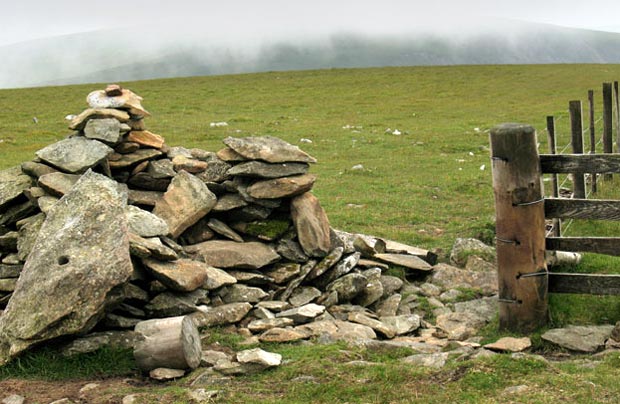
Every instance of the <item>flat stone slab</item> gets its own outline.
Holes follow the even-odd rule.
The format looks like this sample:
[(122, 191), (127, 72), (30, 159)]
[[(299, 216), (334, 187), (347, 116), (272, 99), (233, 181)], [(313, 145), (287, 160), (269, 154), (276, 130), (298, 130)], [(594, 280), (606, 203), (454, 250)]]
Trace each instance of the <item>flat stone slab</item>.
[(35, 153), (41, 160), (65, 172), (73, 174), (85, 172), (86, 170), (95, 166), (105, 160), (107, 156), (113, 153), (113, 149), (106, 145), (98, 141), (79, 136), (65, 139), (41, 149)]
[(159, 149), (165, 144), (165, 140), (162, 136), (158, 135), (146, 130), (142, 131), (130, 131), (126, 138), (126, 141), (139, 144), (139, 145), (152, 148)]
[(142, 97), (134, 93), (128, 89), (119, 89), (117, 94), (109, 94), (104, 90), (96, 90), (88, 94), (87, 99), (88, 105), (92, 108), (100, 108), (121, 109), (126, 110), (134, 116), (143, 117), (147, 117), (151, 115), (141, 106)]
[(274, 164), (258, 161), (248, 161), (236, 165), (228, 170), (228, 174), (232, 176), (238, 176), (264, 178), (278, 178), (304, 174), (308, 173), (309, 165), (304, 163), (284, 163)]
[(125, 211), (130, 231), (142, 237), (146, 237), (165, 236), (170, 232), (167, 224), (164, 220), (153, 214), (147, 211), (134, 206), (128, 205)]
[(278, 138), (266, 136), (254, 137), (238, 138), (228, 137), (223, 140), (223, 143), (245, 158), (251, 160), (262, 160), (266, 162), (273, 163), (299, 162), (304, 163), (316, 163), (316, 159), (304, 152), (296, 146), (290, 144)]
[(50, 194), (59, 197), (61, 197), (70, 191), (70, 190), (80, 178), (80, 175), (74, 174), (69, 174), (58, 172), (42, 175), (38, 180), (38, 185)]
[(91, 329), (104, 314), (109, 291), (128, 280), (133, 270), (130, 258), (126, 219), (123, 213), (126, 199), (119, 191), (117, 183), (101, 175), (88, 171), (78, 182), (68, 194), (63, 197), (49, 213), (22, 271), (15, 291), (0, 321), (0, 363), (4, 363), (32, 345), (57, 337), (85, 332)]
[(614, 326), (610, 325), (603, 325), (601, 326), (570, 326), (566, 328), (553, 329), (546, 332), (541, 336), (543, 340), (550, 342), (572, 351), (592, 353), (604, 347), (606, 341), (611, 335)]
[(245, 301), (240, 303), (234, 303), (213, 307), (209, 307), (193, 314), (192, 317), (198, 327), (207, 327), (219, 325), (232, 324), (240, 321), (249, 313), (253, 306)]
[(373, 258), (387, 263), (401, 266), (410, 269), (421, 271), (432, 271), (432, 266), (428, 263), (417, 256), (411, 255), (401, 254), (385, 253), (383, 254), (375, 254)]
[(164, 153), (159, 150), (155, 149), (139, 149), (134, 152), (125, 154), (116, 154), (111, 155), (108, 162), (111, 169), (126, 169), (141, 162), (153, 159), (162, 155)]
[(273, 248), (265, 244), (258, 242), (253, 242), (239, 243), (234, 241), (220, 240), (210, 240), (205, 242), (188, 246), (185, 249), (188, 253), (197, 255), (209, 265), (220, 268), (258, 269), (275, 262), (281, 258)]
[(197, 289), (203, 285), (206, 281), (208, 276), (208, 270), (209, 266), (205, 263), (188, 259), (180, 259), (173, 261), (164, 262), (151, 259), (143, 259), (142, 262), (152, 273), (154, 277), (167, 287), (172, 290), (184, 292), (189, 292)]
[(88, 138), (101, 141), (105, 143), (114, 145), (118, 143), (120, 140), (121, 123), (117, 119), (111, 118), (107, 118), (103, 119), (97, 119), (89, 120), (84, 129), (84, 135)]
[(484, 345), (484, 348), (490, 350), (494, 351), (507, 352), (520, 352), (525, 350), (531, 347), (532, 345), (530, 338), (526, 337), (521, 338), (507, 337), (503, 337), (496, 341), (496, 342)]
[(314, 257), (325, 257), (331, 250), (331, 245), (330, 224), (327, 215), (321, 206), (317, 198), (312, 194), (308, 192), (295, 197), (291, 201), (291, 216), (298, 236), (299, 242), (307, 255)]
[(69, 129), (74, 130), (83, 130), (89, 120), (95, 118), (116, 118), (119, 122), (124, 123), (128, 122), (131, 118), (127, 112), (116, 109), (108, 108), (90, 108), (85, 110), (78, 115), (73, 118), (69, 126)]
[(290, 197), (302, 194), (311, 190), (316, 180), (316, 176), (312, 174), (304, 174), (295, 176), (258, 181), (247, 188), (247, 192), (252, 198), (261, 199), (274, 199)]
[(24, 191), (32, 186), (32, 179), (28, 176), (24, 174), (19, 166), (17, 166), (4, 170), (0, 171), (0, 210), (2, 210), (22, 195)]

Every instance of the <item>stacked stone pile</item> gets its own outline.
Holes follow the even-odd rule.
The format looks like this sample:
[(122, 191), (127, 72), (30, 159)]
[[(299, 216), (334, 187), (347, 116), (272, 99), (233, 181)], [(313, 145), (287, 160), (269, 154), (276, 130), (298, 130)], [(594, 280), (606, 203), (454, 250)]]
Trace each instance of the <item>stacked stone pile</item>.
[[(312, 189), (316, 176), (307, 172), (315, 159), (295, 146), (273, 137), (225, 138), (225, 148), (217, 152), (168, 146), (163, 137), (146, 130), (144, 119), (150, 115), (141, 105), (142, 98), (115, 85), (88, 95), (89, 108), (71, 119), (72, 135), (37, 152), (34, 160), (0, 172), (0, 303), (0, 364), (30, 347), (49, 340), (94, 334), (66, 349), (79, 351), (81, 341), (107, 342), (134, 337), (124, 332), (145, 319), (190, 315), (199, 327), (232, 324), (247, 337), (262, 341), (287, 341), (327, 335), (340, 339), (412, 337), (423, 323), (417, 309), (419, 292), (436, 301), (434, 308), (442, 306), (438, 295), (451, 288), (427, 284), (426, 291), (383, 273), (392, 264), (421, 275), (432, 270), (437, 256), (425, 250), (381, 239), (334, 230)], [(435, 271), (439, 285), (453, 274), (451, 267)], [(449, 301), (457, 291), (443, 300)]]

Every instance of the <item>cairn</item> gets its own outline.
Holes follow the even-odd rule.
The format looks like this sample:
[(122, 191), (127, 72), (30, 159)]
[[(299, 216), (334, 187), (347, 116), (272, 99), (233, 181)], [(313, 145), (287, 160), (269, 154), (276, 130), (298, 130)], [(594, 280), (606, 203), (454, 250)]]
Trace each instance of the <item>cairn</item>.
[(260, 341), (290, 341), (328, 335), (336, 339), (384, 338), (413, 334), (422, 321), (401, 298), (402, 280), (382, 273), (393, 264), (421, 274), (431, 269), (437, 256), (425, 250), (368, 236), (345, 233), (331, 228), (325, 212), (311, 190), (317, 178), (308, 169), (317, 160), (295, 146), (274, 137), (225, 138), (226, 147), (217, 152), (168, 146), (163, 137), (147, 130), (143, 120), (150, 115), (141, 105), (142, 98), (127, 89), (112, 84), (104, 90), (91, 92), (87, 98), (89, 108), (70, 120), (71, 136), (38, 151), (34, 160), (0, 172), (0, 304), (0, 363), (4, 363), (31, 347), (51, 340), (77, 340), (66, 349), (80, 351), (79, 341), (95, 340), (105, 344), (116, 340), (131, 341), (133, 327), (146, 320), (188, 315), (198, 327), (232, 325), (245, 335)]

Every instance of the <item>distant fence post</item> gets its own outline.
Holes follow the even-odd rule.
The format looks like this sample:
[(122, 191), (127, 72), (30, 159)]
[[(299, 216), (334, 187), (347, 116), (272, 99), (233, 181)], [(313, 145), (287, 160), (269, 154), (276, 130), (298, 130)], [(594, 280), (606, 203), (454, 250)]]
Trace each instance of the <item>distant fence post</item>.
[[(549, 153), (555, 156), (556, 152), (555, 120), (553, 116), (547, 116), (547, 128), (549, 148)], [(551, 190), (552, 197), (557, 198), (559, 197), (559, 189), (558, 176), (555, 172), (551, 176), (551, 180), (552, 192)], [(561, 237), (561, 220), (556, 218), (552, 220), (552, 227), (553, 225), (552, 234), (555, 237)]]
[[(569, 108), (571, 127), (571, 140), (572, 150), (574, 154), (583, 154), (584, 150), (583, 143), (582, 105), (580, 100), (569, 102)], [(584, 199), (586, 198), (584, 173), (573, 174), (573, 192), (574, 198)]]
[(541, 170), (537, 148), (536, 132), (532, 126), (516, 124), (504, 124), (493, 128), (490, 134), (493, 182), (496, 210), (496, 231), (499, 291), (499, 328), (524, 333), (528, 333), (546, 324), (548, 315), (548, 279), (545, 258), (545, 216)]
[[(588, 90), (589, 112), (589, 126), (590, 148), (590, 153), (595, 155), (596, 151), (595, 121), (594, 104), (594, 90)], [(597, 173), (591, 173), (591, 189), (592, 193), (597, 193)]]
[[(612, 113), (613, 109), (612, 104), (612, 83), (603, 83), (603, 153), (613, 153), (613, 137), (612, 120), (613, 122)], [(604, 179), (608, 180), (612, 178), (612, 174), (605, 174)]]

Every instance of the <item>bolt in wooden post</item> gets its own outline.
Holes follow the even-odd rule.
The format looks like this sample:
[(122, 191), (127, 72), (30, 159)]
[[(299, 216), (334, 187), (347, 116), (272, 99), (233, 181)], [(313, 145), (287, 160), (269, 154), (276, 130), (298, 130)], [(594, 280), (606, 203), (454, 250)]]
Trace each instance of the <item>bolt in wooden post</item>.
[[(613, 149), (612, 116), (613, 111), (612, 102), (612, 83), (603, 83), (603, 153), (613, 153)], [(609, 180), (612, 178), (612, 174), (605, 174), (604, 177), (605, 180)]]
[[(589, 89), (588, 93), (589, 109), (589, 126), (590, 148), (590, 153), (595, 155), (596, 151), (596, 146), (595, 125), (594, 102), (594, 91)], [(597, 192), (597, 173), (591, 173), (591, 190), (593, 194)]]
[[(556, 154), (556, 148), (555, 125), (555, 120), (553, 116), (547, 116), (547, 128), (549, 148), (549, 154)], [(551, 180), (552, 192), (551, 190), (552, 197), (557, 198), (559, 197), (559, 189), (558, 176), (555, 172), (551, 176)], [(554, 237), (561, 237), (561, 220), (556, 218), (552, 220), (552, 227), (553, 225), (552, 233)]]
[[(571, 125), (571, 143), (573, 154), (583, 154), (584, 150), (583, 143), (582, 107), (581, 101), (580, 101), (569, 101), (569, 109)], [(585, 184), (584, 173), (573, 173), (573, 194), (574, 198), (586, 199)]]
[(545, 258), (545, 223), (543, 190), (535, 129), (530, 126), (517, 124), (503, 124), (492, 129), (490, 134), (494, 192), (496, 209), (496, 227), (499, 293), (499, 328), (524, 333), (528, 333), (546, 324), (548, 316), (547, 272)]

